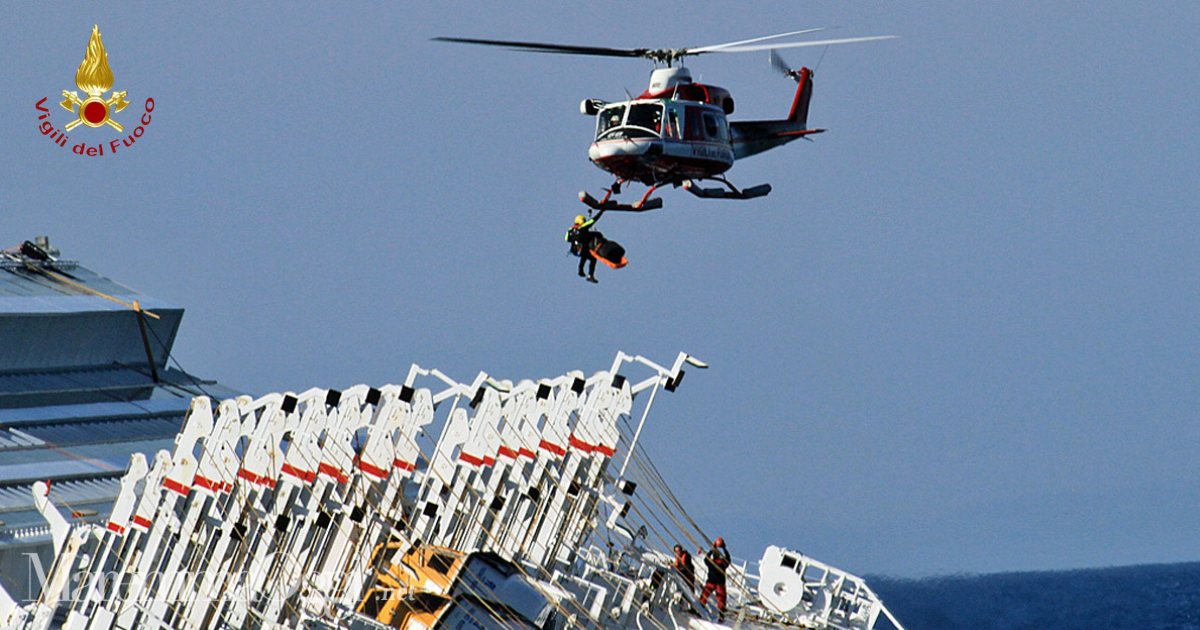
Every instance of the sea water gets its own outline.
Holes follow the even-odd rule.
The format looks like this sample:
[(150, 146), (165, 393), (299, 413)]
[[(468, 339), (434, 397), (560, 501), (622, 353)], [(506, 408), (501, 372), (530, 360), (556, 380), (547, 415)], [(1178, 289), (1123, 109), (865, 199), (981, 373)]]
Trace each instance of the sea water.
[[(1062, 571), (936, 577), (923, 579), (868, 578), (867, 582), (908, 630), (967, 629), (971, 630), (1002, 629), (1173, 630), (1200, 629), (1200, 562)], [(882, 619), (876, 626), (885, 629), (889, 624)]]

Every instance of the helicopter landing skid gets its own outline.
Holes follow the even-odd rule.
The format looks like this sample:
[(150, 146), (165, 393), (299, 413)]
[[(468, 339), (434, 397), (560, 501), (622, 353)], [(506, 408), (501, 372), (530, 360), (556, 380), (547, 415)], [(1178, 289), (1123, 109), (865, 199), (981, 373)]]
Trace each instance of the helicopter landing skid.
[(650, 199), (645, 197), (639, 202), (632, 204), (620, 203), (611, 199), (612, 191), (608, 192), (603, 199), (598, 200), (587, 192), (581, 191), (579, 195), (579, 200), (593, 210), (641, 212), (659, 209), (663, 207), (663, 202), (661, 198)]
[(683, 187), (697, 197), (715, 199), (737, 199), (746, 200), (765, 196), (771, 192), (772, 188), (770, 184), (764, 184), (740, 190), (724, 179), (716, 179), (721, 183), (725, 184), (726, 188), (705, 188), (701, 187), (691, 180), (684, 183)]

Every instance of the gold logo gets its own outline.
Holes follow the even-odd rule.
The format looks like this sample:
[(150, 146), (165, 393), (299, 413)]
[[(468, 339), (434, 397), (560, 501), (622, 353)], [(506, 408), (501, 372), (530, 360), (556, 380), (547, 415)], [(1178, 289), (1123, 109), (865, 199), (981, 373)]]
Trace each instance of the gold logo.
[(81, 99), (76, 91), (62, 90), (64, 99), (60, 104), (64, 109), (77, 114), (78, 118), (65, 125), (65, 130), (70, 131), (82, 123), (91, 127), (99, 127), (106, 124), (118, 131), (123, 131), (123, 126), (111, 118), (112, 114), (123, 110), (130, 104), (125, 99), (127, 91), (114, 91), (106, 100), (103, 95), (112, 88), (114, 79), (98, 27), (94, 25), (84, 58), (77, 70), (75, 80), (77, 87), (88, 95), (88, 99)]

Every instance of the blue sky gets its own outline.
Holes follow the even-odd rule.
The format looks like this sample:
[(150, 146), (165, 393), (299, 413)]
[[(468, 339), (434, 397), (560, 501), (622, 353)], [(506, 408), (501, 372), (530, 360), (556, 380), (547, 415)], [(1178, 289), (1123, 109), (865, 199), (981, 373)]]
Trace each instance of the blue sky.
[[(1200, 221), (1196, 211), (1200, 87), (1193, 30), (1200, 13), (1194, 4), (937, 3), (545, 4), (513, 2), (301, 6), (9, 5), (0, 12), (3, 246), (46, 233), (64, 253), (121, 282), (187, 308), (175, 356), (191, 371), (251, 392), (400, 381), (413, 361), (468, 379), (481, 369), (505, 378), (601, 369), (618, 349), (668, 360), (683, 349), (713, 364), (657, 405), (645, 442), (685, 503), (740, 556), (756, 559), (765, 544), (783, 544), (860, 573), (924, 574), (1197, 560), (1200, 487), (1194, 453), (1200, 397)], [(637, 47), (701, 45), (814, 26), (837, 26), (836, 36), (896, 34), (900, 40), (831, 48), (817, 69), (810, 123), (829, 132), (738, 163), (729, 174), (739, 184), (773, 183), (770, 197), (745, 203), (707, 201), (667, 190), (664, 210), (642, 216), (605, 216), (601, 228), (629, 250), (630, 267), (580, 282), (561, 239), (583, 188), (597, 193), (610, 180), (585, 160), (592, 123), (576, 109), (581, 98), (615, 99), (644, 89), (651, 65), (642, 61), (525, 54), (429, 42), (441, 35)], [(37, 132), (35, 101), (69, 89), (93, 23), (100, 24), (117, 83), (137, 109), (148, 95), (156, 100), (154, 119), (135, 146), (116, 156), (86, 159), (55, 147)], [(771, 72), (764, 54), (708, 55), (688, 63), (697, 78), (732, 90), (740, 119), (783, 116), (793, 85)], [(821, 51), (784, 51), (792, 65), (816, 65)], [(115, 137), (107, 131), (79, 128), (71, 140)]]

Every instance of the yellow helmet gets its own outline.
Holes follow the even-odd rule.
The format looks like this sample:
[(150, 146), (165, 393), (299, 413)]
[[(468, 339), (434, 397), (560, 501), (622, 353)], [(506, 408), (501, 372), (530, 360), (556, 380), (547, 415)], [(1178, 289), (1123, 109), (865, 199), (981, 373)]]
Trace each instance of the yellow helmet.
[(586, 218), (582, 215), (577, 215), (574, 220), (574, 225), (579, 225), (583, 224), (586, 220)]

